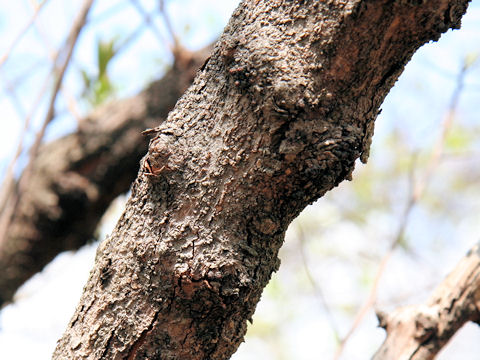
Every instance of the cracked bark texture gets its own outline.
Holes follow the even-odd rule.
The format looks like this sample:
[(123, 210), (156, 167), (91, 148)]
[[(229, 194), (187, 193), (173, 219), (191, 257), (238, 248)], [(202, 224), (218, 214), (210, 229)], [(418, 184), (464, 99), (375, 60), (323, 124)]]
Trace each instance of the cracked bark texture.
[(289, 224), (303, 208), (352, 175), (356, 159), (367, 160), (374, 122), (384, 98), (417, 48), (451, 28), (458, 28), (468, 2), (463, 0), (401, 1), (345, 1), (248, 1), (239, 4), (209, 60), (165, 122), (157, 127), (123, 214), (111, 236), (99, 246), (96, 262), (74, 315), (54, 354), (54, 359), (228, 359), (242, 341), (250, 318), (265, 286), (279, 265), (277, 254)]
[(419, 360), (433, 360), (439, 351), (464, 324), (470, 321), (480, 324), (480, 244), (476, 244), (441, 284), (435, 290), (428, 301), (424, 304), (399, 308), (390, 314), (377, 313), (380, 324), (387, 332), (387, 337), (373, 359), (378, 360), (396, 360), (400, 359)]
[(109, 104), (99, 109), (81, 122), (78, 131), (43, 146), (35, 162), (29, 188), (21, 196), (20, 202), (4, 240), (0, 245), (0, 306), (11, 300), (18, 287), (40, 270), (60, 252), (78, 248), (94, 237), (94, 232), (104, 212), (114, 198), (120, 194), (127, 192), (138, 170), (140, 160), (147, 150), (149, 140), (140, 132), (163, 121), (178, 99), (191, 83), (197, 70), (204, 62), (213, 47), (209, 47), (193, 54), (183, 49), (176, 51), (176, 62), (163, 78), (153, 83), (145, 90), (136, 96)]

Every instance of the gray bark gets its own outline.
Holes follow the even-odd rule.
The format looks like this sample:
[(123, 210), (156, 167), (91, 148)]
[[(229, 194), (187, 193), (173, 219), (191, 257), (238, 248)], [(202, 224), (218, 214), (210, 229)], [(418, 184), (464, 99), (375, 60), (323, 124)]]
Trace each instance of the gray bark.
[(180, 96), (191, 83), (198, 68), (202, 65), (212, 47), (208, 48), (198, 52), (177, 51), (176, 60), (172, 68), (160, 79), (136, 96), (109, 104), (97, 110), (80, 123), (78, 131), (43, 146), (35, 160), (29, 182), (30, 186), (20, 194), (20, 201), (4, 239), (0, 244), (0, 306), (11, 300), (17, 288), (47, 264), (60, 252), (78, 248), (94, 238), (94, 232), (104, 212), (114, 198), (120, 194), (127, 192), (139, 167), (139, 161), (148, 149), (148, 138), (140, 134), (145, 128), (157, 125), (163, 121)]
[(279, 264), (277, 255), (288, 225), (304, 207), (351, 175), (356, 159), (367, 160), (374, 122), (384, 98), (417, 48), (452, 27), (457, 29), (468, 2), (463, 0), (401, 1), (243, 1), (232, 17), (211, 57), (164, 123), (157, 127), (123, 214), (111, 236), (99, 246), (95, 264), (76, 311), (54, 354), (54, 359), (228, 359), (244, 338), (247, 320), (251, 318), (262, 291)]

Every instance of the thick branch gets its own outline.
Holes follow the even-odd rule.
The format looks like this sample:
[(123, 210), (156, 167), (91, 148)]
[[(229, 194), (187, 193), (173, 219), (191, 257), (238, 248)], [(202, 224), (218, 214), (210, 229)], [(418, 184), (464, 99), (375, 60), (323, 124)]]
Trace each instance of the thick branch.
[(380, 104), (415, 50), (424, 43), (439, 36), (450, 27), (457, 27), (467, 5), (467, 0), (434, 0), (426, 2), (394, 1), (261, 1), (245, 0), (237, 9), (210, 59), (164, 123), (156, 128), (157, 135), (151, 142), (125, 211), (111, 236), (99, 246), (95, 265), (76, 311), (54, 354), (54, 358), (183, 359), (228, 359), (244, 338), (247, 321), (252, 315), (264, 287), (280, 264), (277, 256), (287, 226), (304, 207), (350, 176), (357, 158), (366, 160), (374, 123)]
[(480, 322), (480, 245), (476, 244), (458, 264), (451, 274), (439, 285), (426, 304), (417, 306), (410, 306), (398, 309), (389, 315), (378, 313), (380, 324), (387, 332), (387, 338), (375, 356), (374, 360), (406, 359), (415, 360), (426, 360), (433, 359), (440, 350), (461, 327), (468, 321)]
[(34, 165), (29, 187), (21, 193), (21, 200), (4, 242), (0, 246), (0, 305), (10, 300), (18, 287), (47, 264), (55, 256), (62, 251), (79, 248), (92, 238), (100, 218), (112, 200), (129, 189), (138, 169), (140, 158), (147, 152), (148, 139), (140, 134), (143, 130), (161, 123), (180, 96), (191, 83), (196, 72), (211, 51), (211, 47), (193, 54), (182, 51), (172, 69), (160, 80), (152, 84), (144, 91), (135, 97), (110, 104), (96, 111), (82, 122), (77, 132), (43, 146)]

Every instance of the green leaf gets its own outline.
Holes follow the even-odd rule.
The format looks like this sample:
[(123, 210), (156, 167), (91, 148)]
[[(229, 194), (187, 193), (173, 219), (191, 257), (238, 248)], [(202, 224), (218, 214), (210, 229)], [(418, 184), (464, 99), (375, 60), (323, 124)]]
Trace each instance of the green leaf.
[(447, 150), (462, 151), (468, 149), (472, 143), (474, 139), (471, 132), (459, 126), (454, 126), (448, 133), (445, 142), (445, 146)]
[(99, 105), (105, 102), (114, 95), (116, 89), (108, 75), (108, 67), (112, 60), (118, 52), (119, 47), (118, 44), (118, 38), (116, 37), (108, 41), (98, 40), (97, 43), (97, 65), (98, 67), (95, 75), (89, 74), (85, 69), (80, 71), (84, 84), (84, 89), (82, 94), (87, 101), (94, 107)]
[(83, 69), (82, 68), (80, 72), (84, 83), (84, 88), (83, 95), (87, 95), (86, 94), (91, 86), (92, 80), (88, 73)]
[(119, 39), (115, 38), (108, 41), (99, 40), (97, 43), (97, 55), (98, 75), (99, 79), (107, 73), (107, 68), (110, 62), (117, 53), (117, 49), (116, 45)]

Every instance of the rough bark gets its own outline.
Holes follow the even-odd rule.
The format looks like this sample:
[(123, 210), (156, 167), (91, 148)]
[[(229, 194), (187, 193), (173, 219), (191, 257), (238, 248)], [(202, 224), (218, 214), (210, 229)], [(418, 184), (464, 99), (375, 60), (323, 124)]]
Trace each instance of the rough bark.
[(157, 127), (123, 214), (111, 236), (100, 245), (94, 267), (75, 313), (54, 354), (54, 359), (228, 359), (243, 340), (247, 319), (251, 318), (262, 291), (279, 264), (277, 255), (288, 225), (304, 207), (350, 176), (357, 158), (367, 159), (374, 123), (381, 103), (415, 50), (451, 27), (458, 28), (467, 6), (467, 0), (397, 1), (252, 1), (242, 2), (233, 15), (211, 57), (164, 123)]
[(382, 313), (378, 313), (380, 324), (387, 332), (387, 338), (375, 356), (373, 360), (428, 360), (433, 359), (438, 352), (465, 323), (471, 321), (480, 323), (480, 247), (477, 243), (458, 264), (452, 272), (437, 288), (425, 304), (400, 308), (388, 315)]
[(96, 111), (80, 123), (78, 131), (45, 145), (36, 159), (29, 187), (23, 194), (4, 241), (0, 246), (0, 306), (11, 299), (17, 288), (42, 268), (60, 252), (78, 248), (93, 238), (98, 223), (109, 204), (118, 195), (128, 190), (138, 170), (140, 160), (147, 150), (149, 140), (141, 134), (145, 128), (157, 125), (163, 121), (180, 96), (191, 83), (198, 68), (202, 65), (212, 48), (208, 48), (192, 54), (185, 50), (177, 51), (176, 62), (163, 78), (153, 83), (137, 96), (109, 104)]

